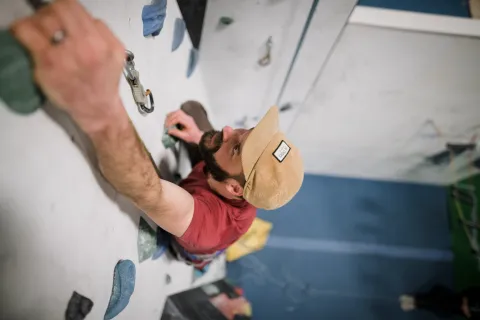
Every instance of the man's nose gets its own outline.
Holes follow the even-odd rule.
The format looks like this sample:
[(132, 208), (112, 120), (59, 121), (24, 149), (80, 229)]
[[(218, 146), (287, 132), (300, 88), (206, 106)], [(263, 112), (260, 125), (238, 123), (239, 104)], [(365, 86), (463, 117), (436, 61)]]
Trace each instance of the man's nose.
[(225, 126), (222, 131), (223, 131), (223, 141), (226, 142), (230, 137), (233, 131), (233, 129), (229, 126)]

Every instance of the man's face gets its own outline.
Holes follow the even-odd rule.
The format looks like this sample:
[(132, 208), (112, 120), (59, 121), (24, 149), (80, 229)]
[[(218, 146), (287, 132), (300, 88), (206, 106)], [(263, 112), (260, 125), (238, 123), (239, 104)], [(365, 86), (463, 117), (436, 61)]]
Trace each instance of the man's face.
[(202, 138), (199, 145), (200, 151), (206, 164), (207, 169), (214, 179), (218, 181), (223, 181), (228, 178), (232, 178), (243, 184), (245, 182), (245, 178), (243, 174), (241, 159), (241, 154), (242, 148), (251, 130), (243, 129), (232, 129), (231, 127), (225, 126), (222, 131), (215, 131), (213, 130), (205, 133)]

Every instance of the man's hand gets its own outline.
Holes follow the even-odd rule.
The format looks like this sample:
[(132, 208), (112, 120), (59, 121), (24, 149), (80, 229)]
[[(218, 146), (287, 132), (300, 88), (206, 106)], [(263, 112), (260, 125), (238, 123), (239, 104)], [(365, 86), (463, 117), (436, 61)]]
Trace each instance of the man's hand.
[[(41, 9), (33, 15), (16, 22), (11, 29), (16, 38), (29, 50), (35, 65), (35, 78), (37, 83), (52, 102), (69, 113), (85, 132), (89, 133), (101, 130), (116, 118), (116, 114), (122, 106), (119, 93), (119, 82), (125, 58), (124, 47), (103, 22), (95, 19), (75, 0), (58, 0)], [(55, 42), (53, 36), (63, 33), (64, 37)]]
[[(168, 132), (169, 134), (182, 140), (188, 143), (196, 144), (198, 145), (204, 132), (200, 130), (192, 117), (188, 115), (182, 110), (178, 110), (168, 114), (165, 121), (165, 127), (171, 128)], [(178, 124), (183, 128), (180, 130), (175, 127)]]

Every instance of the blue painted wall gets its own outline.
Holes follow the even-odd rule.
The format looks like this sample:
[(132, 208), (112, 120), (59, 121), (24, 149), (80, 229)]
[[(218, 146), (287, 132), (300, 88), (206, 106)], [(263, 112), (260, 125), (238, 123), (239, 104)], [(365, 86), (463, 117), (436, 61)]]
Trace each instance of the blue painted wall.
[(431, 315), (418, 312), (405, 314), (399, 309), (398, 298), (400, 294), (426, 288), (437, 282), (448, 285), (452, 284), (452, 271), (446, 200), (446, 190), (440, 187), (307, 175), (299, 193), (287, 206), (272, 212), (259, 212), (259, 217), (273, 222), (274, 226), (266, 248), (228, 265), (228, 277), (241, 286), (252, 303), (255, 319), (415, 319), (435, 319)]
[(470, 17), (468, 0), (359, 0), (357, 5), (376, 7), (399, 10), (411, 11), (424, 13), (446, 15), (462, 17)]

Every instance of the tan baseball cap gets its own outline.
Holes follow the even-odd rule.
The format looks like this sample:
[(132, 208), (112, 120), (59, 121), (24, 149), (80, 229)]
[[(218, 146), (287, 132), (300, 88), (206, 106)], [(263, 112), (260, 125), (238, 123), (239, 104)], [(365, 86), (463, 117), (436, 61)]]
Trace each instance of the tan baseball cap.
[(272, 107), (248, 136), (242, 149), (242, 165), (246, 180), (244, 191), (244, 199), (254, 206), (258, 208), (269, 210), (278, 208), (289, 202), (298, 191), (302, 185), (304, 174), (303, 162), (299, 151), (292, 143), (288, 141), (283, 133), (279, 131), (279, 112), (277, 107)]

